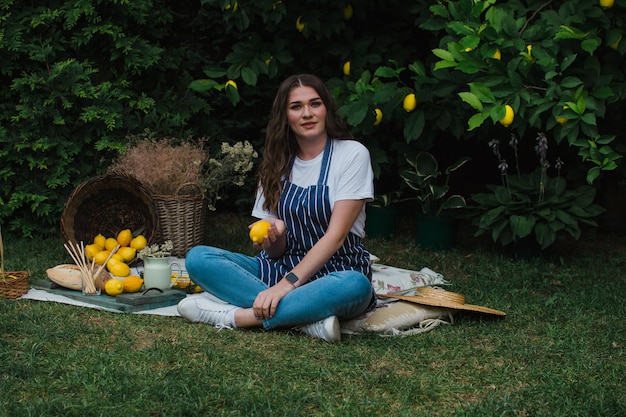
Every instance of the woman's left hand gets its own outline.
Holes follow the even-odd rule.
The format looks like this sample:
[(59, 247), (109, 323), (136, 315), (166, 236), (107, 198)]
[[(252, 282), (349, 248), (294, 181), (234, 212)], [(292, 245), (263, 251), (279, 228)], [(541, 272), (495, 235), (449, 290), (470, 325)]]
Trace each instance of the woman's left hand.
[(274, 218), (264, 219), (273, 225), (268, 229), (268, 232), (261, 245), (254, 243), (255, 248), (263, 249), (267, 252), (269, 256), (275, 259), (279, 257), (284, 253), (286, 240), (286, 225), (282, 220)]
[(294, 289), (291, 284), (283, 285), (279, 283), (259, 293), (256, 298), (253, 304), (253, 309), (255, 317), (259, 320), (262, 319), (269, 319), (273, 317), (276, 311), (277, 306), (284, 296)]

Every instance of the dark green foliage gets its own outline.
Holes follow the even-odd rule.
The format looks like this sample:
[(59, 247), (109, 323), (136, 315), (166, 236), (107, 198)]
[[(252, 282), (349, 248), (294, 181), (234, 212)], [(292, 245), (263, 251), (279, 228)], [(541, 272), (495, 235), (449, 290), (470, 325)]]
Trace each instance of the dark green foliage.
[(0, 169), (0, 217), (9, 229), (28, 235), (56, 230), (60, 212), (74, 186), (105, 169), (111, 156), (125, 145), (127, 134), (139, 132), (147, 127), (165, 134), (187, 135), (189, 123), (200, 114), (209, 111), (209, 105), (186, 89), (192, 75), (186, 70), (188, 61), (195, 58), (186, 52), (184, 42), (175, 38), (177, 20), (174, 10), (168, 9), (162, 1), (120, 2), (116, 1), (91, 0), (76, 2), (49, 2), (36, 6), (22, 2), (4, 2), (0, 41), (0, 83), (0, 136), (2, 165)]
[[(54, 231), (64, 203), (77, 184), (103, 171), (112, 157), (125, 146), (127, 135), (150, 130), (160, 135), (210, 137), (216, 142), (248, 140), (262, 152), (263, 131), (277, 85), (287, 74), (313, 72), (328, 82), (355, 137), (362, 138), (370, 150), (380, 192), (393, 191), (408, 156), (439, 146), (447, 151), (444, 159), (459, 159), (470, 141), (481, 143), (514, 132), (522, 139), (542, 130), (573, 150), (569, 159), (583, 160), (576, 178), (592, 183), (607, 171), (617, 169), (624, 149), (618, 128), (626, 94), (626, 83), (622, 69), (626, 42), (616, 43), (623, 36), (625, 0), (617, 0), (614, 7), (602, 10), (596, 0), (531, 1), (454, 0), (444, 2), (420, 1), (261, 1), (209, 0), (175, 2), (163, 0), (99, 0), (23, 2), (4, 0), (0, 1), (0, 224), (27, 235)], [(497, 123), (508, 103), (515, 111), (514, 123), (506, 130)], [(407, 93), (416, 93), (417, 107), (411, 112), (403, 111), (402, 100)], [(229, 195), (221, 201), (235, 206), (243, 202), (240, 195)], [(256, 182), (252, 177), (241, 195), (248, 195)], [(382, 122), (374, 127), (376, 107), (382, 111)], [(350, 75), (341, 72), (345, 61), (351, 61)], [(497, 48), (501, 59), (492, 58)]]
[(568, 189), (566, 180), (562, 177), (550, 178), (538, 168), (532, 174), (509, 175), (505, 185), (488, 185), (490, 193), (479, 193), (471, 196), (476, 214), (472, 217), (477, 228), (476, 237), (484, 233), (491, 234), (492, 240), (506, 246), (528, 236), (539, 244), (542, 249), (553, 244), (557, 236), (566, 233), (577, 240), (581, 235), (581, 224), (597, 226), (596, 219), (604, 210), (594, 202), (596, 191), (593, 187), (586, 185)]

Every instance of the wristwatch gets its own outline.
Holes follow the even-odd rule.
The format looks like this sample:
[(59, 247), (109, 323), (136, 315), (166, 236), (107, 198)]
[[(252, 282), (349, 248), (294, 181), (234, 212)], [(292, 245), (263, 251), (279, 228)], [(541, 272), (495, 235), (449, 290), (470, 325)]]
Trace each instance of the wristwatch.
[(285, 279), (295, 287), (297, 287), (297, 282), (298, 284), (299, 278), (293, 272), (289, 272), (284, 278)]

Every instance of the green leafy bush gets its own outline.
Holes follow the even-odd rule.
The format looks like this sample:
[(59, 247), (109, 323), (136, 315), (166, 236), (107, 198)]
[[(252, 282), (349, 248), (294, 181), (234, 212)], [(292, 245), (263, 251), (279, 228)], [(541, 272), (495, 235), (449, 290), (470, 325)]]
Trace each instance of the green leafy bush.
[(561, 176), (562, 161), (558, 158), (554, 164), (558, 175), (552, 179), (548, 174), (549, 163), (547, 157), (548, 143), (545, 135), (539, 134), (535, 148), (538, 158), (538, 167), (529, 173), (521, 173), (518, 157), (518, 147), (517, 138), (513, 136), (509, 143), (514, 151), (516, 172), (508, 175), (508, 165), (499, 148), (499, 142), (494, 140), (489, 143), (498, 160), (498, 166), (502, 175), (502, 185), (486, 185), (490, 193), (478, 193), (471, 196), (471, 205), (470, 216), (477, 227), (476, 237), (489, 232), (494, 242), (506, 246), (525, 238), (533, 239), (544, 249), (553, 244), (558, 235), (566, 233), (577, 240), (581, 235), (581, 224), (597, 226), (596, 218), (605, 210), (594, 203), (596, 191), (592, 186), (584, 185), (569, 189), (566, 179)]

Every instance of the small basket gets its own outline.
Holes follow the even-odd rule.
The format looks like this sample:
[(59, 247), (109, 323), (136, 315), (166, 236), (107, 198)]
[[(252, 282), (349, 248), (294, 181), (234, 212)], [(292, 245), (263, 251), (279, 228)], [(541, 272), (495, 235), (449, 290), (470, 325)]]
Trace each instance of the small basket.
[[(177, 190), (175, 195), (153, 195), (159, 218), (159, 228), (158, 241), (164, 241), (171, 240), (174, 245), (170, 255), (184, 257), (189, 249), (200, 244), (203, 238), (207, 213), (203, 189), (198, 183), (188, 183), (180, 186)], [(182, 192), (186, 189), (191, 189), (191, 194)]]
[(5, 272), (0, 275), (0, 298), (16, 299), (27, 293), (29, 289), (28, 283), (29, 273), (26, 271), (19, 271), (15, 272)]
[(153, 242), (158, 229), (158, 216), (155, 204), (150, 194), (134, 177), (115, 172), (95, 177), (81, 184), (75, 189), (66, 203), (60, 221), (62, 235), (66, 241), (91, 243), (96, 235), (100, 233), (107, 237), (115, 237), (121, 230), (130, 229), (134, 235), (143, 234), (149, 244)]

